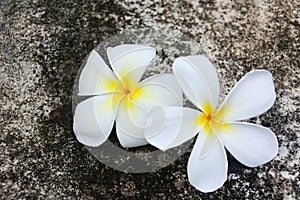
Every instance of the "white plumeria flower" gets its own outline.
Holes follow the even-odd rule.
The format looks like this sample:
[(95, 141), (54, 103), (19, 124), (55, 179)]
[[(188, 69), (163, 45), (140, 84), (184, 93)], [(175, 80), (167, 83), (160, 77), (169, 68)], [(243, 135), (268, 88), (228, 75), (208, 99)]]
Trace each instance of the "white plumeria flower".
[(152, 47), (142, 45), (125, 44), (107, 49), (108, 58), (113, 71), (109, 68), (99, 54), (94, 49), (90, 54), (80, 76), (79, 83), (79, 95), (87, 96), (90, 95), (97, 95), (81, 102), (77, 105), (74, 116), (73, 129), (78, 140), (82, 143), (89, 146), (98, 146), (105, 142), (109, 136), (116, 118), (116, 130), (118, 139), (123, 147), (133, 147), (147, 144), (144, 134), (145, 123), (148, 118), (151, 107), (155, 105), (182, 105), (182, 92), (174, 76), (170, 74), (166, 74), (156, 75), (146, 79), (139, 83), (140, 80), (147, 67), (156, 54), (156, 50)]
[(224, 147), (239, 161), (245, 165), (251, 167), (255, 167), (263, 164), (269, 161), (277, 155), (278, 151), (278, 143), (275, 135), (270, 129), (254, 124), (243, 122), (236, 122), (236, 120), (244, 120), (258, 115), (268, 110), (273, 104), (275, 100), (275, 91), (271, 73), (265, 70), (255, 70), (245, 75), (236, 85), (227, 96), (222, 104), (217, 109), (217, 105), (219, 96), (219, 81), (214, 67), (210, 61), (203, 56), (189, 56), (177, 58), (173, 65), (173, 71), (183, 91), (189, 100), (201, 111), (188, 108), (171, 106), (167, 107), (156, 107), (151, 113), (151, 125), (146, 129), (145, 134), (148, 142), (162, 150), (165, 150), (177, 146), (192, 138), (199, 133), (188, 162), (188, 174), (189, 182), (200, 191), (205, 192), (211, 192), (216, 190), (222, 186), (227, 178), (227, 170), (228, 166), (226, 154)]

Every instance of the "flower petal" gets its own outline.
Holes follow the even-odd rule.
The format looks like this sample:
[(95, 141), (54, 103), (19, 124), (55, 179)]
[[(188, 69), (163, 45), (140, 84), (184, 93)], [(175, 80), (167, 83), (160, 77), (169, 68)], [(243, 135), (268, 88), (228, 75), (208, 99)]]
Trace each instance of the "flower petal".
[(107, 52), (108, 57), (111, 65), (114, 71), (117, 76), (121, 81), (123, 80), (125, 76), (130, 76), (134, 83), (138, 83), (146, 69), (146, 67), (150, 64), (151, 60), (155, 57), (156, 53), (156, 52), (155, 48), (148, 46), (142, 45), (128, 44), (125, 44), (114, 47), (108, 47)]
[(227, 178), (227, 172), (228, 166), (226, 153), (222, 143), (220, 140), (214, 145), (214, 147), (207, 156), (202, 159), (200, 157), (200, 152), (203, 147), (202, 147), (205, 136), (204, 134), (199, 134), (195, 144), (188, 162), (188, 174), (189, 182), (195, 187), (199, 190), (203, 192), (213, 192), (219, 188), (223, 185)]
[(174, 76), (170, 74), (159, 74), (146, 79), (140, 83), (138, 87), (136, 89), (131, 96), (131, 99), (139, 104), (140, 104), (146, 107), (150, 108), (156, 105), (167, 106), (181, 106), (183, 102), (182, 95), (182, 93), (179, 85)]
[(126, 97), (126, 98), (122, 100), (119, 106), (116, 120), (116, 124), (117, 128), (125, 134), (132, 137), (140, 139), (145, 138), (144, 133), (146, 122), (149, 116), (149, 111), (145, 108)]
[(149, 118), (149, 122), (145, 131), (145, 136), (149, 143), (158, 148), (162, 150), (166, 150), (178, 146), (194, 137), (198, 133), (197, 121), (198, 117), (201, 113), (199, 111), (188, 108), (182, 107), (166, 107), (156, 106), (151, 110), (151, 114)]
[(228, 123), (229, 127), (222, 131), (221, 135), (223, 143), (230, 153), (239, 161), (245, 165), (251, 167), (255, 167), (261, 165), (270, 161), (277, 155), (278, 151), (278, 144), (277, 139), (274, 133), (270, 129), (257, 125), (249, 123), (244, 123), (237, 122), (233, 123)]
[(90, 53), (90, 54), (87, 60), (86, 64), (81, 73), (79, 80), (79, 95), (96, 95), (115, 92), (114, 91), (115, 87), (119, 81), (112, 71), (106, 64), (100, 55), (94, 50)]
[(229, 93), (220, 107), (216, 115), (220, 120), (225, 121), (231, 121), (247, 119), (258, 115), (263, 113), (273, 106), (276, 96), (274, 86), (271, 73), (265, 70), (254, 70), (254, 71), (247, 73), (235, 86)]
[(73, 126), (74, 131), (77, 138), (80, 142), (86, 145), (91, 146), (98, 146), (102, 144), (102, 143), (106, 141), (112, 129), (114, 122), (116, 111), (112, 106), (112, 97), (111, 93), (106, 95), (102, 95), (90, 98), (79, 103), (75, 110)]
[(122, 147), (127, 148), (142, 146), (148, 144), (147, 140), (144, 138), (139, 138), (133, 137), (124, 132), (117, 127), (116, 130), (119, 141), (122, 146)]
[(198, 134), (203, 134), (205, 135), (204, 140), (203, 139), (201, 146), (202, 144), (202, 148), (200, 150), (200, 159), (204, 159), (208, 154), (209, 156), (209, 154), (217, 143), (218, 143), (219, 139), (215, 134), (211, 128), (209, 131), (209, 133), (205, 133), (202, 131)]
[(207, 104), (212, 105), (213, 109), (215, 109), (218, 102), (219, 94), (219, 81), (214, 67), (212, 63), (208, 59), (201, 55), (195, 56), (180, 57), (175, 60), (173, 64), (173, 70), (176, 77), (183, 91), (187, 96), (193, 103), (195, 105), (204, 112)]

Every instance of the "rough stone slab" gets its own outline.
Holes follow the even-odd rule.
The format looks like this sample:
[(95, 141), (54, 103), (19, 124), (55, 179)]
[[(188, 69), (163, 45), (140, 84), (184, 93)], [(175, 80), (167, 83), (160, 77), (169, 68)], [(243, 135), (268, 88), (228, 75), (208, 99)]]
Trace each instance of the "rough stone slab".
[[(0, 199), (121, 199), (130, 197), (136, 199), (265, 199), (295, 199), (300, 196), (300, 159), (299, 79), (300, 53), (300, 2), (296, 0), (253, 1), (189, 0), (147, 0), (143, 1), (131, 0), (120, 1), (72, 0), (0, 0)], [(269, 127), (276, 133), (279, 141), (279, 155), (271, 162), (259, 168), (247, 168), (230, 156), (228, 180), (222, 188), (210, 194), (203, 194), (190, 186), (187, 179), (186, 166), (189, 152), (173, 164), (155, 173), (139, 174), (128, 174), (113, 170), (96, 161), (81, 144), (76, 141), (72, 131), (72, 105), (71, 98), (73, 82), (83, 59), (99, 43), (106, 38), (127, 29), (137, 27), (169, 27), (185, 33), (201, 44), (205, 50), (214, 59), (221, 81), (223, 97), (244, 74), (252, 69), (267, 69), (273, 73), (277, 96), (277, 100), (273, 108), (264, 114), (249, 121)]]

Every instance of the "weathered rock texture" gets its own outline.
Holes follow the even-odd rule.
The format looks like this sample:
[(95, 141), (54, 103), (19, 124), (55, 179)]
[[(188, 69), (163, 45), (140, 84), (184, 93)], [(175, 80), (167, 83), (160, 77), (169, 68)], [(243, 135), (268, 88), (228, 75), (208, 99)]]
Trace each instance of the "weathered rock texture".
[[(253, 1), (189, 0), (147, 0), (143, 1), (131, 0), (120, 1), (76, 0), (0, 0), (0, 7), (0, 199), (121, 199), (125, 198), (144, 199), (284, 199), (300, 197), (300, 159), (299, 83), (300, 49), (300, 2), (296, 0)], [(75, 77), (83, 59), (102, 40), (123, 30), (137, 27), (168, 27), (179, 30), (201, 44), (206, 52), (212, 57), (217, 67), (224, 95), (244, 74), (252, 69), (267, 69), (273, 73), (277, 96), (276, 104), (266, 113), (249, 121), (269, 127), (276, 133), (279, 143), (279, 155), (268, 164), (255, 168), (246, 168), (229, 155), (229, 173), (228, 180), (222, 188), (210, 194), (200, 193), (188, 183), (186, 168), (189, 152), (173, 164), (155, 173), (139, 174), (128, 174), (111, 169), (100, 163), (76, 140), (72, 131), (72, 88)]]

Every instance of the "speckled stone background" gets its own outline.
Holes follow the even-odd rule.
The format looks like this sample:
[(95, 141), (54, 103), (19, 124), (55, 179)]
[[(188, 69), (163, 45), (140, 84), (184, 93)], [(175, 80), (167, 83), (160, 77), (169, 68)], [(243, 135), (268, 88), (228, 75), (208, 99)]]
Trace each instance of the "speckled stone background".
[[(300, 2), (296, 0), (240, 1), (202, 0), (148, 0), (142, 1), (132, 0), (118, 1), (108, 0), (104, 1), (90, 0), (0, 0), (0, 7), (0, 199), (116, 199), (250, 199), (296, 199), (300, 197), (300, 159), (299, 83), (300, 69)], [(268, 164), (255, 168), (248, 168), (242, 165), (232, 157), (228, 155), (229, 163), (228, 180), (222, 188), (213, 193), (205, 194), (196, 190), (188, 183), (186, 168), (189, 152), (171, 165), (155, 173), (137, 174), (128, 174), (111, 169), (100, 163), (76, 140), (72, 131), (72, 88), (77, 72), (85, 56), (98, 44), (105, 39), (123, 30), (138, 27), (168, 27), (181, 31), (200, 43), (208, 54), (212, 57), (222, 79), (221, 84), (225, 93), (250, 69), (263, 68), (273, 72), (277, 95), (276, 104), (266, 113), (249, 121), (269, 127), (276, 133), (279, 141), (279, 155)]]

